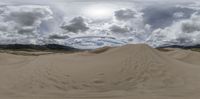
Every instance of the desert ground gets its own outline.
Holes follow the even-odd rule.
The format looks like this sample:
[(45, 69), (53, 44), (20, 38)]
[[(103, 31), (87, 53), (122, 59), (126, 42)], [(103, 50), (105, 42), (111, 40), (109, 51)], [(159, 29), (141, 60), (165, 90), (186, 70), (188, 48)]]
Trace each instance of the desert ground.
[(65, 53), (45, 53), (36, 55), (32, 53), (28, 55), (26, 54), (20, 54), (21, 52), (17, 54), (1, 52), (0, 55), (0, 99), (200, 99), (200, 53), (192, 51), (172, 48), (166, 51), (161, 51), (150, 47), (144, 44), (137, 44), (135, 45), (129, 45), (113, 48), (103, 48), (91, 52)]

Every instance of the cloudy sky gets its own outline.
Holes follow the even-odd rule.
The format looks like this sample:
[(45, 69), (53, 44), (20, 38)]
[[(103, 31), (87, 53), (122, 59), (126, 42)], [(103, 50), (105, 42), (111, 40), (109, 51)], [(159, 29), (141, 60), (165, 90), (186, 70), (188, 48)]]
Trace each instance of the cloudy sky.
[(51, 43), (58, 44), (80, 48), (96, 48), (104, 46), (114, 46), (123, 45), (129, 43), (145, 43), (154, 47), (170, 45), (185, 45), (183, 46), (200, 44), (200, 3), (195, 0), (122, 0), (58, 0), (0, 0), (0, 44), (49, 44)]

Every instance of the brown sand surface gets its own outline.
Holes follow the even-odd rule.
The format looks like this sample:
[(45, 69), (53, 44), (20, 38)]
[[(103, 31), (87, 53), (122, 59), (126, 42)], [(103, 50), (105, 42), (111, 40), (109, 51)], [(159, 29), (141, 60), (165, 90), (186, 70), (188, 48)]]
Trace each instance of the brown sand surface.
[(200, 54), (196, 52), (179, 51), (161, 52), (146, 45), (140, 44), (138, 45), (128, 45), (120, 47), (108, 49), (102, 49), (103, 51), (98, 50), (91, 53), (87, 52), (70, 54), (59, 53), (34, 56), (29, 56), (17, 55), (6, 53), (0, 53), (0, 99), (200, 99), (200, 64), (198, 63)]
[(166, 54), (171, 57), (172, 57), (183, 62), (190, 63), (188, 64), (200, 65), (200, 52), (193, 51), (189, 50), (179, 49), (168, 49), (171, 51), (163, 52)]

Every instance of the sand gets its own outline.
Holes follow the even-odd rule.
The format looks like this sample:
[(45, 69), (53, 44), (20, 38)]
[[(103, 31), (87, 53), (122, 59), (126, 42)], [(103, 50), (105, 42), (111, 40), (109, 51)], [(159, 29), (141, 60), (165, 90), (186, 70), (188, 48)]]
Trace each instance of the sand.
[(162, 52), (143, 44), (139, 44), (137, 45), (130, 45), (114, 48), (108, 48), (98, 49), (97, 51), (67, 54), (61, 53), (38, 55), (37, 56), (33, 55), (17, 55), (6, 53), (0, 53), (0, 99), (196, 99), (200, 98), (200, 62), (198, 62), (200, 55), (199, 53), (191, 51), (186, 51), (177, 49), (167, 52)]
[(164, 53), (171, 57), (172, 57), (183, 62), (190, 63), (188, 64), (200, 65), (200, 59), (199, 61), (200, 57), (200, 52), (191, 51), (191, 50), (176, 49), (169, 49), (172, 51), (164, 52)]

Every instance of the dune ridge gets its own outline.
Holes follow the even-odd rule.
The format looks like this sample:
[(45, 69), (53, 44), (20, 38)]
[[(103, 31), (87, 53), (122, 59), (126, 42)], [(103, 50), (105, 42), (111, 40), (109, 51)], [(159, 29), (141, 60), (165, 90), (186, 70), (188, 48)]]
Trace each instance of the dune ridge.
[(21, 56), (2, 53), (0, 55), (0, 97), (15, 96), (22, 96), (27, 98), (34, 99), (34, 97), (41, 97), (78, 98), (88, 98), (125, 99), (141, 98), (144, 99), (154, 99), (160, 97), (163, 99), (173, 98), (176, 99), (193, 99), (199, 97), (198, 93), (200, 92), (200, 68), (197, 64), (193, 64), (187, 63), (177, 59), (171, 57), (169, 54), (163, 53), (144, 44), (139, 44), (135, 45), (127, 45), (120, 47), (108, 49), (107, 48), (92, 54), (84, 55), (79, 53), (69, 54), (58, 53), (39, 56)]
[(200, 53), (198, 52), (193, 51), (189, 50), (177, 49), (170, 49), (172, 50), (168, 52), (164, 52), (164, 54), (165, 54), (176, 59), (181, 61), (184, 62), (191, 64), (198, 65), (199, 67), (200, 63), (200, 60), (199, 62), (200, 57)]

